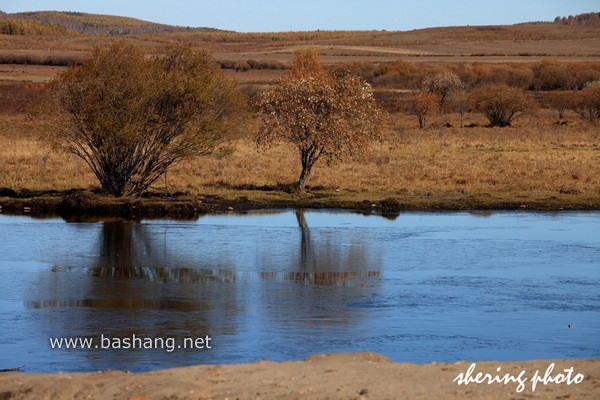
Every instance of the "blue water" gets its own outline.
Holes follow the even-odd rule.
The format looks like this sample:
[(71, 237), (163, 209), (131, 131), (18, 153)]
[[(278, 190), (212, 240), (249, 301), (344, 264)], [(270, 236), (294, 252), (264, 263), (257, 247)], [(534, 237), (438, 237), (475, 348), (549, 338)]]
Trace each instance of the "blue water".
[[(316, 353), (376, 351), (400, 362), (510, 360), (600, 357), (600, 212), (537, 213), (525, 212), (473, 213), (406, 213), (395, 216), (362, 215), (344, 212), (292, 211), (207, 215), (195, 221), (144, 221), (136, 223), (113, 220), (82, 222), (0, 215), (0, 369), (24, 365), (27, 372), (87, 371), (114, 369), (142, 371), (197, 364), (297, 360)], [(50, 338), (86, 338), (92, 340), (90, 349), (51, 348)], [(199, 339), (204, 348), (182, 349), (185, 338)]]

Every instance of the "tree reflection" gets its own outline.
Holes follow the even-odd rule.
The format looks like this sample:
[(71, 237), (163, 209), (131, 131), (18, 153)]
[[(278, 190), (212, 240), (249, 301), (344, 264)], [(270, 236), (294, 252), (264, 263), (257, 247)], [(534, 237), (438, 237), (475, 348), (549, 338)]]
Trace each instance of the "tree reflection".
[(158, 234), (151, 235), (148, 231), (148, 225), (123, 221), (108, 221), (103, 223), (98, 258), (92, 269), (93, 276), (105, 278), (126, 279), (143, 279), (168, 283), (194, 283), (214, 281), (225, 282), (232, 282), (236, 280), (236, 275), (233, 269), (228, 270), (197, 267), (191, 257), (184, 254), (170, 254), (167, 240), (161, 240)]
[[(71, 243), (57, 243), (56, 257), (66, 261), (39, 272), (38, 278), (29, 284), (25, 304), (35, 317), (35, 333), (43, 338), (54, 337), (97, 337), (101, 334), (113, 337), (143, 336), (150, 337), (203, 337), (208, 334), (214, 338), (214, 349), (209, 352), (177, 356), (192, 359), (193, 363), (237, 361), (241, 351), (248, 357), (273, 353), (270, 342), (283, 343), (294, 354), (305, 356), (294, 344), (319, 331), (327, 337), (334, 331), (341, 334), (351, 327), (366, 322), (364, 309), (352, 306), (348, 300), (378, 291), (381, 266), (378, 254), (370, 252), (369, 241), (359, 230), (351, 228), (310, 228), (303, 210), (295, 213), (281, 212), (283, 224), (263, 226), (233, 222), (219, 224), (139, 223), (117, 220), (77, 226), (88, 245), (79, 245), (76, 256), (69, 258), (63, 255), (74, 251)], [(150, 357), (139, 352), (101, 352), (91, 349), (85, 352), (91, 366), (86, 369), (127, 368), (138, 359), (142, 362), (172, 363), (165, 352)]]
[(346, 286), (356, 283), (360, 284), (365, 282), (368, 278), (379, 277), (380, 273), (379, 269), (369, 270), (372, 261), (367, 254), (365, 242), (357, 241), (350, 243), (341, 243), (337, 240), (335, 235), (326, 236), (322, 241), (312, 241), (311, 234), (303, 209), (295, 212), (301, 234), (300, 247), (300, 256), (294, 270), (285, 274), (285, 279), (300, 283), (319, 285)]
[(282, 281), (293, 283), (282, 290), (263, 291), (261, 302), (268, 311), (268, 318), (277, 321), (276, 329), (286, 330), (286, 336), (297, 337), (298, 343), (308, 340), (298, 332), (321, 332), (334, 347), (340, 344), (335, 337), (342, 338), (350, 327), (366, 323), (365, 310), (348, 305), (348, 299), (355, 299), (378, 291), (378, 281), (381, 269), (381, 262), (376, 255), (369, 254), (368, 242), (358, 229), (350, 228), (314, 228), (310, 228), (303, 210), (296, 210), (295, 215), (299, 230), (299, 235), (294, 235), (293, 240), (300, 240), (295, 250), (291, 241), (288, 245), (286, 261), (283, 265), (279, 263), (281, 259), (278, 254), (265, 253), (261, 263), (261, 278), (266, 281)]
[[(48, 313), (54, 317), (43, 319), (42, 331), (47, 331), (47, 337), (97, 337), (101, 334), (113, 337), (126, 337), (134, 335), (142, 337), (170, 337), (180, 340), (186, 337), (203, 337), (207, 335), (235, 335), (239, 327), (238, 319), (245, 310), (244, 292), (240, 289), (234, 269), (217, 269), (201, 264), (201, 258), (195, 257), (193, 249), (186, 253), (175, 253), (169, 249), (172, 241), (164, 237), (165, 233), (150, 224), (143, 224), (124, 221), (107, 221), (102, 223), (98, 236), (95, 255), (89, 259), (89, 264), (66, 268), (55, 267), (42, 273), (29, 296), (38, 298), (26, 301), (26, 307)], [(137, 356), (131, 352), (113, 353), (105, 352), (101, 358), (111, 365), (129, 366)], [(214, 357), (218, 354), (216, 350), (205, 357)], [(90, 350), (90, 357), (95, 360), (94, 351)]]

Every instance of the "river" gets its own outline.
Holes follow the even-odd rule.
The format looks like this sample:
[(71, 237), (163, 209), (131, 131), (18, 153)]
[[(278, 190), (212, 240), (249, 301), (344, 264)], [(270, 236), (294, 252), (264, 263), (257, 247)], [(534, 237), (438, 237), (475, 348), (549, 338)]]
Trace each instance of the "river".
[(298, 360), (316, 353), (375, 351), (396, 361), (414, 363), (600, 357), (600, 212), (533, 213), (529, 212), (413, 213), (386, 216), (311, 210), (276, 210), (259, 212), (206, 215), (194, 221), (150, 220), (131, 222), (114, 219), (72, 222), (57, 218), (41, 219), (0, 214), (0, 369), (22, 366), (25, 372), (92, 371), (107, 369), (143, 371), (198, 364)]

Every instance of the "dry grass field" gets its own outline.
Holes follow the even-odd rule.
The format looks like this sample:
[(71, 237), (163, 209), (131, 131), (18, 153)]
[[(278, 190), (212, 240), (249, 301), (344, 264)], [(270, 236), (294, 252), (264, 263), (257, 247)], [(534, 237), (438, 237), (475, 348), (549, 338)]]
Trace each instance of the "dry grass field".
[[(354, 204), (366, 200), (371, 202), (394, 201), (419, 208), (439, 204), (454, 208), (465, 205), (493, 207), (516, 203), (535, 208), (594, 208), (600, 204), (600, 143), (598, 129), (572, 116), (573, 125), (547, 125), (550, 118), (543, 109), (536, 114), (522, 117), (512, 128), (446, 128), (443, 121), (459, 118), (454, 115), (437, 116), (430, 129), (419, 130), (415, 118), (402, 115), (390, 115), (385, 125), (386, 139), (374, 145), (365, 160), (331, 164), (317, 164), (304, 199), (314, 199), (314, 204), (334, 207), (339, 204)], [(249, 137), (238, 140), (234, 154), (223, 158), (202, 157), (176, 165), (153, 189), (167, 193), (186, 192), (193, 196), (216, 195), (232, 201), (241, 198), (267, 203), (278, 200), (294, 201), (299, 196), (287, 190), (298, 178), (300, 167), (295, 149), (284, 144), (267, 151), (258, 149)], [(2, 115), (0, 119), (0, 186), (18, 191), (24, 189), (35, 191), (55, 190), (64, 191), (75, 188), (96, 189), (98, 182), (82, 161), (70, 155), (57, 152), (38, 140), (39, 131), (35, 124), (20, 117)], [(472, 114), (466, 119), (484, 125), (482, 116)]]
[[(374, 146), (366, 159), (359, 162), (347, 162), (331, 165), (319, 165), (310, 181), (313, 195), (321, 194), (343, 201), (366, 199), (377, 201), (395, 199), (407, 203), (411, 198), (458, 199), (489, 197), (489, 201), (506, 202), (515, 201), (540, 203), (560, 199), (569, 203), (570, 198), (597, 200), (600, 195), (600, 179), (597, 172), (600, 165), (600, 150), (598, 146), (598, 134), (593, 129), (556, 127), (551, 129), (517, 127), (508, 129), (470, 128), (463, 129), (438, 127), (422, 131), (413, 126), (405, 128), (399, 117), (392, 117), (386, 130), (389, 138)], [(250, 196), (253, 188), (286, 186), (294, 182), (300, 170), (294, 148), (279, 147), (268, 153), (258, 152), (248, 140), (238, 143), (238, 151), (229, 159), (202, 161), (198, 160), (174, 169), (168, 181), (190, 191), (213, 192), (238, 196)], [(535, 116), (522, 123), (536, 125)]]
[[(398, 208), (510, 208), (521, 207), (545, 209), (576, 208), (600, 208), (600, 129), (569, 110), (560, 124), (555, 110), (539, 108), (529, 114), (520, 116), (510, 128), (489, 128), (482, 114), (466, 114), (465, 123), (473, 127), (459, 128), (458, 114), (439, 114), (431, 117), (427, 129), (419, 129), (416, 117), (393, 109), (382, 124), (385, 140), (373, 145), (365, 159), (331, 164), (317, 163), (305, 194), (296, 194), (287, 189), (298, 179), (300, 167), (295, 148), (282, 144), (267, 151), (257, 149), (253, 141), (255, 127), (250, 121), (246, 135), (235, 143), (235, 153), (225, 158), (198, 158), (176, 165), (152, 190), (163, 193), (187, 192), (190, 196), (219, 196), (226, 201), (245, 199), (262, 204), (304, 204), (329, 207), (350, 206), (362, 203), (386, 203)], [(600, 27), (525, 24), (506, 27), (487, 27), (439, 28), (408, 32), (293, 32), (277, 34), (241, 34), (224, 32), (125, 36), (125, 40), (135, 43), (150, 53), (169, 43), (190, 41), (199, 47), (210, 47), (217, 60), (288, 62), (297, 48), (308, 45), (318, 47), (325, 62), (330, 65), (351, 62), (385, 63), (403, 60), (425, 70), (435, 70), (445, 66), (484, 65), (531, 63), (546, 59), (566, 63), (600, 65)], [(46, 82), (66, 67), (53, 65), (5, 64), (0, 68), (0, 187), (16, 191), (65, 191), (76, 188), (95, 189), (99, 185), (84, 163), (70, 155), (57, 152), (39, 139), (44, 133), (36, 123), (28, 118), (25, 93), (35, 93), (35, 85)], [(109, 36), (77, 35), (44, 37), (0, 35), (0, 59), (42, 60), (81, 60), (93, 46), (115, 39)], [(282, 69), (227, 69), (226, 73), (240, 82), (240, 87), (248, 91), (260, 90), (282, 73)], [(375, 91), (393, 93), (399, 86), (375, 85)]]

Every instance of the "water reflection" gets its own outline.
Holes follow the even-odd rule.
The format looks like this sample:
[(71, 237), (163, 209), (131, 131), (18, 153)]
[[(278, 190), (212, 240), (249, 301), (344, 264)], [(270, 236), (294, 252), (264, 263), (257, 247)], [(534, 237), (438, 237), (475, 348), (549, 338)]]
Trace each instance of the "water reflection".
[[(189, 363), (235, 362), (244, 351), (230, 352), (229, 347), (239, 342), (245, 334), (256, 338), (258, 343), (269, 342), (272, 336), (294, 329), (299, 341), (308, 330), (321, 326), (339, 327), (345, 330), (362, 322), (363, 313), (333, 299), (325, 309), (322, 305), (332, 293), (308, 290), (310, 286), (347, 288), (347, 296), (361, 295), (365, 288), (373, 291), (373, 280), (380, 276), (381, 265), (376, 257), (369, 257), (366, 243), (354, 236), (344, 237), (327, 230), (312, 234), (302, 210), (295, 213), (298, 226), (283, 229), (278, 241), (267, 241), (259, 238), (268, 232), (258, 226), (245, 235), (240, 227), (204, 226), (169, 223), (136, 223), (119, 220), (109, 220), (92, 225), (96, 229), (95, 242), (85, 256), (41, 270), (29, 285), (25, 309), (46, 313), (44, 318), (35, 319), (35, 331), (46, 337), (96, 337), (100, 335), (122, 337), (129, 335), (157, 337), (162, 335), (180, 340), (187, 337), (213, 336), (216, 348), (208, 353), (185, 353), (181, 357)], [(105, 354), (89, 348), (85, 351), (88, 369), (111, 368), (132, 368), (130, 356), (126, 353)], [(140, 358), (137, 362), (159, 362), (155, 353), (152, 360)], [(245, 351), (253, 355), (266, 352), (250, 348)]]
[[(318, 352), (377, 350), (397, 361), (426, 362), (459, 360), (597, 357), (600, 353), (596, 335), (600, 332), (598, 299), (600, 243), (596, 234), (600, 214), (541, 215), (529, 213), (439, 214), (405, 214), (395, 219), (337, 213), (304, 212), (300, 210), (241, 215), (225, 214), (204, 217), (195, 222), (147, 221), (136, 223), (118, 220), (72, 223), (56, 220), (5, 219), (0, 217), (0, 353), (10, 365), (27, 365), (27, 372), (86, 371), (108, 368), (138, 371), (202, 363), (225, 363), (299, 359)], [(182, 338), (212, 336), (213, 348), (209, 351), (127, 351), (92, 349), (73, 351), (49, 349), (48, 337), (97, 337), (101, 334), (112, 337)]]
[[(214, 269), (197, 267), (192, 254), (171, 254), (168, 248), (168, 242), (150, 232), (148, 225), (119, 220), (110, 220), (101, 223), (95, 254), (89, 265), (82, 264), (76, 268), (55, 266), (51, 269), (55, 279), (47, 279), (46, 273), (42, 273), (41, 279), (46, 281), (48, 295), (68, 296), (68, 299), (50, 298), (26, 302), (29, 308), (70, 307), (176, 310), (180, 311), (207, 310), (214, 308), (209, 298), (194, 294), (184, 299), (173, 298), (172, 290), (159, 284), (195, 284), (209, 282), (235, 282), (236, 275), (233, 269)], [(224, 307), (229, 308), (239, 307), (235, 303), (236, 295), (234, 286), (229, 286), (223, 289), (229, 292)], [(151, 286), (136, 284), (129, 280), (141, 280), (153, 282)], [(37, 281), (36, 288), (38, 294), (44, 286)], [(72, 298), (78, 294), (79, 298)], [(79, 294), (82, 288), (86, 289)]]
[[(192, 254), (170, 254), (167, 241), (153, 235), (148, 230), (148, 225), (123, 221), (110, 221), (102, 223), (102, 229), (99, 248), (99, 257), (91, 270), (94, 277), (121, 279), (143, 279), (168, 283), (195, 283), (212, 281), (225, 282), (232, 282), (236, 280), (236, 275), (234, 270), (199, 268), (195, 266)], [(177, 262), (175, 267), (170, 267), (175, 259)]]
[[(108, 220), (100, 223), (97, 250), (92, 253), (97, 255), (89, 265), (81, 265), (77, 268), (89, 269), (90, 281), (99, 278), (117, 281), (136, 280), (143, 280), (161, 283), (237, 282), (241, 271), (236, 263), (244, 259), (244, 254), (221, 254), (221, 259), (229, 259), (231, 263), (230, 268), (209, 268), (211, 260), (203, 264), (206, 253), (213, 253), (215, 248), (199, 248), (187, 247), (185, 252), (171, 252), (172, 242), (165, 231), (158, 231), (149, 224), (143, 224), (120, 220)], [(282, 265), (280, 256), (272, 253), (272, 243), (258, 243), (260, 278), (264, 280), (283, 280), (306, 284), (341, 286), (354, 285), (363, 278), (375, 278), (380, 276), (380, 266), (377, 261), (369, 257), (365, 241), (355, 241), (343, 244), (335, 235), (322, 235), (316, 240), (311, 238), (311, 230), (305, 218), (305, 211), (299, 209), (295, 214), (299, 229), (299, 244), (296, 249), (297, 256), (286, 257), (287, 265)], [(73, 269), (54, 265), (51, 272), (67, 272)], [(294, 249), (288, 248), (292, 255)], [(74, 304), (70, 302), (57, 304)]]
[[(296, 258), (297, 262), (290, 262), (289, 271), (283, 274), (283, 279), (299, 283), (314, 285), (349, 286), (356, 284), (364, 284), (369, 281), (360, 278), (380, 277), (380, 270), (371, 268), (379, 266), (368, 258), (365, 242), (356, 242), (346, 245), (339, 243), (334, 236), (327, 236), (321, 240), (311, 239), (311, 232), (305, 217), (305, 210), (297, 210), (295, 214), (300, 231), (300, 239), (299, 254)], [(278, 273), (263, 274), (263, 279), (278, 279)]]

